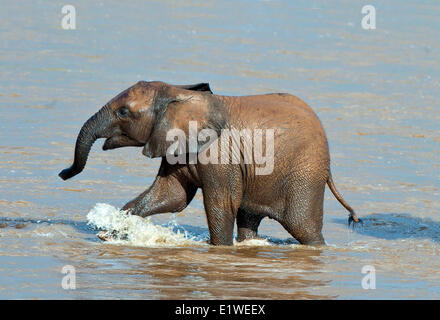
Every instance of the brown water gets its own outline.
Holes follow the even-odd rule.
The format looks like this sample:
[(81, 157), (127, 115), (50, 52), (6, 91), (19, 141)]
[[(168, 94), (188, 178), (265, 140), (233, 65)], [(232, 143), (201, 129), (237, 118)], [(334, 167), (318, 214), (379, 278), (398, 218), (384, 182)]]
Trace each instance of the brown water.
[[(197, 299), (228, 298), (251, 299), (331, 299), (440, 298), (440, 59), (440, 3), (436, 1), (388, 1), (377, 4), (377, 29), (368, 31), (361, 29), (361, 1), (332, 1), (331, 5), (313, 1), (242, 1), (135, 1), (75, 2), (77, 13), (77, 30), (65, 31), (60, 27), (62, 2), (38, 1), (1, 3), (0, 21), (0, 298), (88, 298)], [(146, 188), (154, 179), (159, 163), (141, 156), (141, 149), (128, 148), (105, 152), (101, 151), (102, 142), (95, 143), (84, 173), (68, 181), (61, 181), (56, 174), (71, 163), (76, 135), (85, 120), (113, 96), (140, 79), (157, 80), (180, 84), (208, 81), (215, 93), (237, 95), (273, 92), (290, 92), (306, 100), (320, 116), (329, 138), (334, 180), (346, 199), (364, 220), (364, 227), (350, 232), (346, 226), (346, 212), (327, 190), (325, 198), (324, 236), (329, 246), (318, 249), (296, 245), (279, 224), (264, 220), (260, 232), (268, 240), (227, 247), (213, 247), (206, 244), (208, 233), (200, 193), (183, 213), (176, 215), (166, 214), (128, 226), (129, 240), (117, 243), (103, 243), (96, 236), (97, 232), (87, 215), (91, 209), (104, 217), (106, 213), (97, 203), (120, 207)], [(62, 267), (70, 264), (76, 268), (76, 290), (62, 290)], [(361, 285), (364, 265), (372, 265), (376, 271), (376, 289), (364, 290)], [(119, 212), (113, 208), (109, 215), (117, 217)]]

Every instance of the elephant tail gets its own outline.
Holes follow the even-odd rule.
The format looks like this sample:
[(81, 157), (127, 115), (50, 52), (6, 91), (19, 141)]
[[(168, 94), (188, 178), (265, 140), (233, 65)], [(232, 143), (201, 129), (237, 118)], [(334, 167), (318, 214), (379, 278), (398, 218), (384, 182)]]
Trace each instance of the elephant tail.
[(361, 223), (362, 225), (362, 220), (358, 218), (356, 214), (350, 205), (344, 200), (342, 196), (338, 191), (333, 181), (331, 172), (327, 181), (327, 185), (328, 185), (333, 194), (340, 203), (350, 212), (348, 220), (348, 225), (350, 226), (352, 222), (357, 223)]

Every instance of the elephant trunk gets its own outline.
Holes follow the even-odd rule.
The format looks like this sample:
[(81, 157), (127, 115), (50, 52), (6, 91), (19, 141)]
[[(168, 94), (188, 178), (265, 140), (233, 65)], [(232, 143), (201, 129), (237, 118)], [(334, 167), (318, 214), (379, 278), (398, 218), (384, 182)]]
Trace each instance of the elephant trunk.
[(74, 161), (71, 167), (65, 169), (60, 172), (59, 175), (64, 181), (82, 172), (86, 164), (89, 153), (93, 144), (97, 139), (105, 137), (108, 135), (108, 131), (111, 123), (111, 114), (107, 107), (104, 107), (96, 113), (85, 122), (80, 131), (76, 140)]

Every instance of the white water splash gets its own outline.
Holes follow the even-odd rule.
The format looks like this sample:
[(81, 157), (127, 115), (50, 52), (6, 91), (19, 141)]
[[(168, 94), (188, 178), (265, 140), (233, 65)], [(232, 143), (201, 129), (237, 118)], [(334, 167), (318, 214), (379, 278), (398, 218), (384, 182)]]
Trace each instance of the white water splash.
[(104, 203), (98, 203), (90, 211), (87, 215), (88, 224), (94, 226), (95, 228), (105, 230), (107, 235), (109, 236), (108, 243), (130, 245), (134, 246), (155, 247), (195, 246), (207, 245), (206, 240), (201, 237), (190, 233), (181, 228), (177, 228), (176, 222), (164, 226), (155, 224), (148, 218), (144, 218), (137, 216), (131, 215), (124, 211)]
[[(88, 225), (91, 225), (97, 229), (105, 230), (106, 243), (146, 247), (172, 247), (195, 246), (204, 246), (208, 245), (209, 239), (209, 231), (196, 233), (186, 230), (174, 220), (165, 225), (159, 225), (155, 224), (148, 218), (131, 215), (124, 211), (104, 203), (97, 203), (87, 214)], [(271, 246), (284, 246), (297, 247), (297, 245), (279, 240), (267, 238), (251, 239), (239, 242), (234, 237), (233, 246), (244, 247)]]

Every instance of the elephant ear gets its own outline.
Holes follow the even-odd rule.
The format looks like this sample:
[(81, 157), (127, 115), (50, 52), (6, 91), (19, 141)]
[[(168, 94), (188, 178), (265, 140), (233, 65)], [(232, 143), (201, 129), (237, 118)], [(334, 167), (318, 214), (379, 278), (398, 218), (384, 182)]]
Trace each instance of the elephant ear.
[[(172, 154), (194, 154), (199, 152), (201, 146), (206, 147), (215, 139), (206, 139), (209, 143), (205, 141), (198, 142), (198, 134), (203, 129), (212, 129), (211, 133), (215, 132), (218, 137), (224, 123), (219, 113), (212, 110), (213, 106), (208, 96), (201, 93), (192, 93), (183, 88), (174, 86), (167, 86), (162, 92), (158, 92), (155, 99), (154, 106), (156, 117), (150, 136), (144, 148), (142, 153), (146, 156), (151, 158), (162, 157)], [(179, 142), (179, 147), (176, 149), (176, 142)]]
[(194, 91), (200, 91), (213, 93), (210, 87), (209, 83), (196, 83), (198, 84), (182, 85), (175, 85), (175, 87), (182, 89)]

